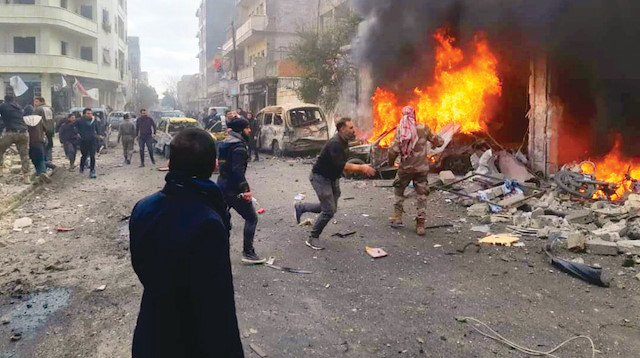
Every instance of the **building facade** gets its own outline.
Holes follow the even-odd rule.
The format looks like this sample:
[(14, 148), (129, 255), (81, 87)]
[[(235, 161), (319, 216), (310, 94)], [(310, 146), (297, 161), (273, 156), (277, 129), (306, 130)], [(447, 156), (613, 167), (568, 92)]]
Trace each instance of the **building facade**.
[(297, 32), (302, 29), (316, 28), (317, 24), (319, 6), (314, 1), (311, 7), (308, 0), (237, 0), (236, 5), (237, 20), (227, 36), (227, 40), (222, 48), (225, 61), (225, 67), (233, 73), (232, 77), (237, 79), (237, 90), (232, 92), (233, 105), (254, 111), (261, 110), (264, 106), (300, 102), (295, 90), (300, 71), (289, 58), (289, 46), (298, 39)]
[[(16, 90), (10, 85), (10, 79), (18, 76), (29, 89), (17, 98), (21, 104), (32, 103), (34, 96), (43, 96), (59, 113), (75, 106), (104, 107), (121, 110), (127, 101), (127, 86), (129, 82), (129, 75), (127, 40), (127, 0), (5, 0), (0, 5), (0, 95)], [(89, 94), (83, 93), (75, 83), (79, 83)]]

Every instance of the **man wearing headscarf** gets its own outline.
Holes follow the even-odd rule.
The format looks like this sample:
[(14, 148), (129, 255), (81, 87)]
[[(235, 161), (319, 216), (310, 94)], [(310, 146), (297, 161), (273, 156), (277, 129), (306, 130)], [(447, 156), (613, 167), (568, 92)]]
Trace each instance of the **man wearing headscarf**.
[(416, 115), (413, 107), (407, 106), (402, 110), (403, 116), (397, 129), (396, 136), (389, 152), (389, 162), (392, 166), (400, 156), (400, 166), (393, 185), (395, 197), (394, 214), (389, 218), (391, 226), (396, 228), (403, 226), (402, 217), (404, 212), (405, 190), (412, 180), (417, 196), (417, 207), (416, 230), (418, 235), (422, 236), (426, 234), (424, 225), (426, 217), (426, 199), (429, 193), (427, 176), (429, 171), (430, 160), (427, 156), (428, 141), (436, 147), (444, 145), (442, 138), (436, 135), (425, 125), (416, 123)]

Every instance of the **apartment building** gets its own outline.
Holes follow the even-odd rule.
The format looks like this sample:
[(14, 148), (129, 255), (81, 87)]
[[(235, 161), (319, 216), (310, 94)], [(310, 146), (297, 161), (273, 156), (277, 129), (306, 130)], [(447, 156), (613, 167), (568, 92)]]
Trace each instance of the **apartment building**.
[(297, 32), (302, 29), (316, 28), (319, 8), (317, 1), (301, 0), (236, 0), (235, 47), (233, 39), (234, 31), (229, 31), (226, 41), (222, 49), (225, 60), (225, 66), (235, 73), (234, 60), (237, 67), (237, 92), (234, 96), (234, 106), (236, 101), (239, 107), (246, 108), (256, 111), (269, 105), (300, 102), (295, 91), (300, 70), (288, 59), (290, 45), (298, 39)]
[[(17, 98), (21, 104), (31, 103), (34, 96), (42, 96), (58, 111), (63, 111), (73, 106), (99, 106), (122, 109), (127, 101), (127, 85), (129, 81), (127, 38), (127, 0), (4, 0), (0, 6), (0, 95), (15, 90), (9, 85), (11, 77), (19, 76), (28, 87), (27, 91)], [(83, 94), (73, 85), (77, 80), (90, 95)]]

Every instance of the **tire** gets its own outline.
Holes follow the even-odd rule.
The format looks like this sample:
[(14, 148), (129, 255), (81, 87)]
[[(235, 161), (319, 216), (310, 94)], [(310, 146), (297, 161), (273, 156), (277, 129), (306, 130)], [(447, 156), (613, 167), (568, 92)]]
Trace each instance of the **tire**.
[[(348, 173), (344, 172), (342, 176), (346, 179), (358, 180), (362, 180), (366, 178), (363, 174), (357, 173)], [(366, 164), (364, 161), (358, 158), (352, 158), (347, 161), (347, 164), (354, 164), (359, 165)]]
[(168, 159), (170, 158), (170, 147), (166, 145), (165, 145), (163, 149), (163, 153), (165, 158)]
[(276, 157), (281, 157), (282, 155), (283, 154), (279, 144), (276, 140), (272, 144), (272, 154)]

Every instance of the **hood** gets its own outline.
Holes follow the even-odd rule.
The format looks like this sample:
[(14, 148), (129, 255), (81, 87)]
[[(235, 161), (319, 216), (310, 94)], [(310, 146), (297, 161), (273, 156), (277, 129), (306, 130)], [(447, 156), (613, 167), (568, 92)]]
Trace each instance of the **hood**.
[(27, 125), (32, 127), (36, 126), (41, 122), (42, 118), (41, 116), (37, 115), (29, 115), (23, 117), (24, 121)]

